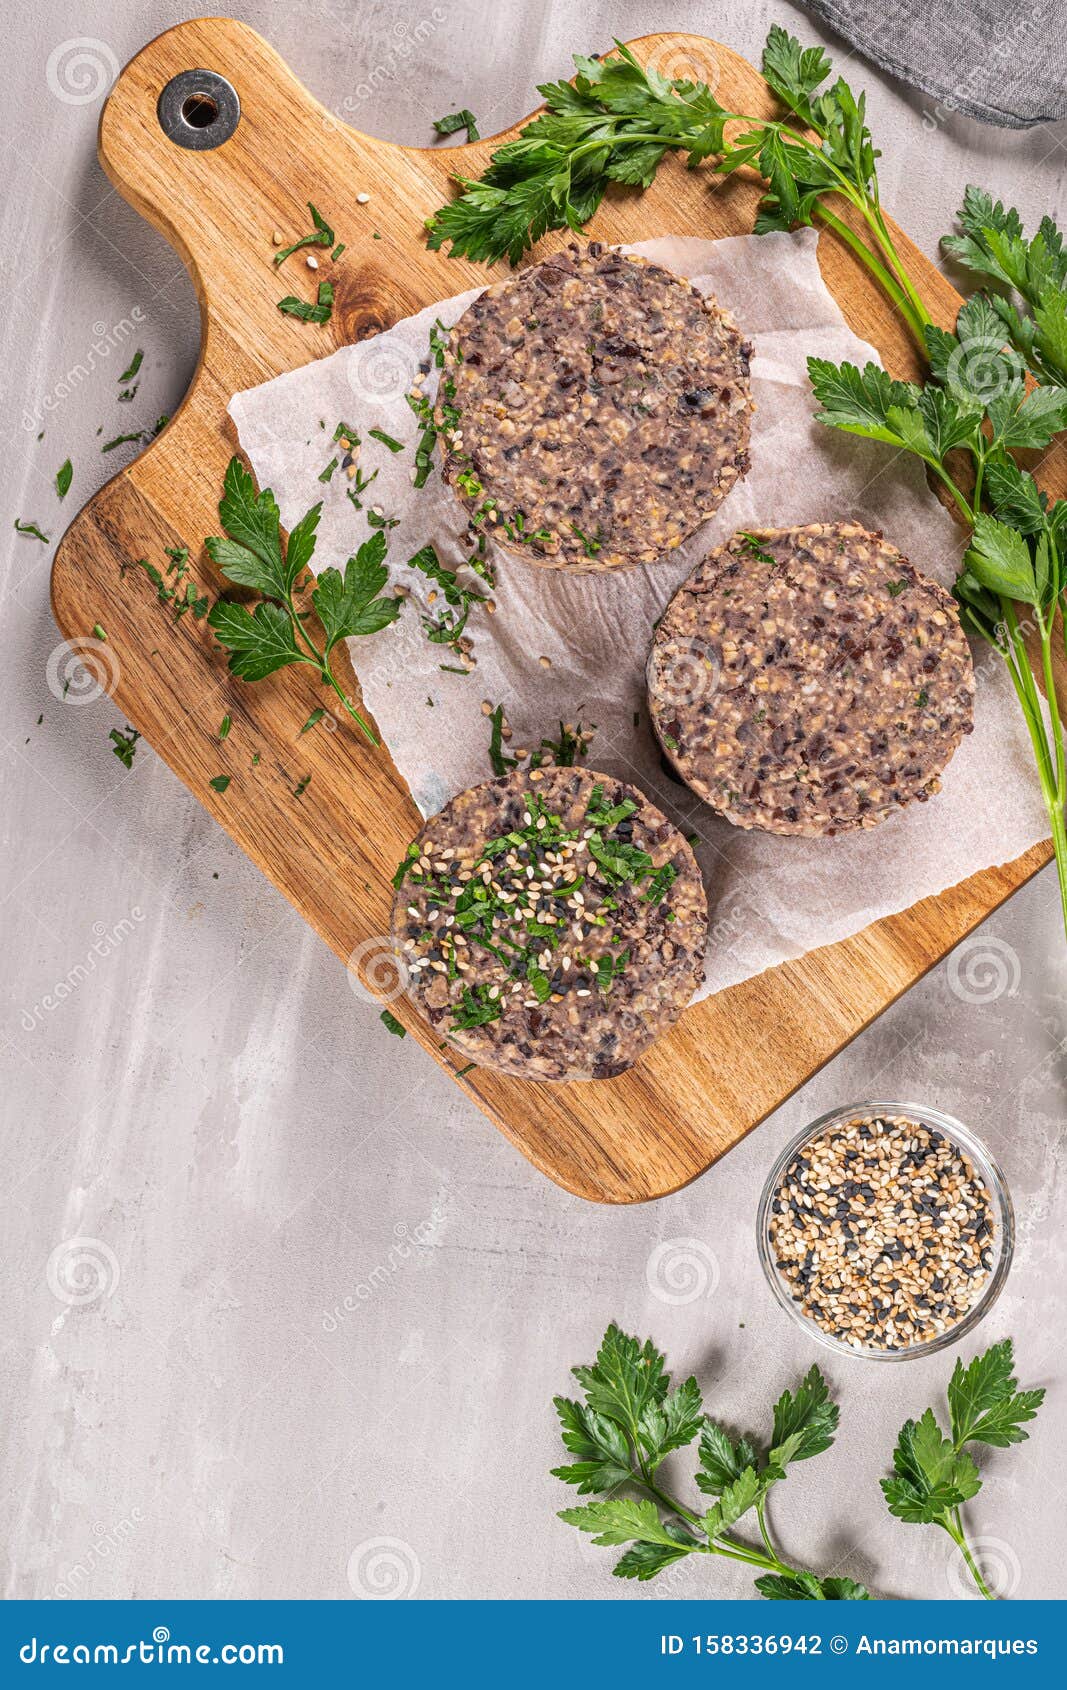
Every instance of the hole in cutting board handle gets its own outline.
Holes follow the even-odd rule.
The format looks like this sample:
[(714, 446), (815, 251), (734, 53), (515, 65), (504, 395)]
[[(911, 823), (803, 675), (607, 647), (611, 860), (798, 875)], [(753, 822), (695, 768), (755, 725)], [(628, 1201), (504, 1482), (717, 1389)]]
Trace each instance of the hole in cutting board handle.
[(161, 128), (170, 140), (183, 148), (200, 151), (213, 149), (221, 145), (233, 135), (240, 120), (240, 100), (232, 84), (218, 73), (202, 68), (185, 71), (172, 78), (162, 90), (157, 105), (157, 113)]

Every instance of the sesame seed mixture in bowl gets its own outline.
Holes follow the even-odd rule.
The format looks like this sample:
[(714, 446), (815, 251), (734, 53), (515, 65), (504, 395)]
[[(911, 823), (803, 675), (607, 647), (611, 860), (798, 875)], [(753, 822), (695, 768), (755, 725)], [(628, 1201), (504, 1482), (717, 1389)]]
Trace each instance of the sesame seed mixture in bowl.
[(758, 1237), (761, 1260), (776, 1298), (817, 1338), (835, 1348), (889, 1361), (930, 1353), (958, 1339), (980, 1319), (998, 1295), (1011, 1263), (1014, 1231), (1013, 1211), (1002, 1173), (979, 1141), (962, 1124), (934, 1109), (902, 1104), (864, 1103), (824, 1115), (789, 1144), (769, 1176), (759, 1207)]

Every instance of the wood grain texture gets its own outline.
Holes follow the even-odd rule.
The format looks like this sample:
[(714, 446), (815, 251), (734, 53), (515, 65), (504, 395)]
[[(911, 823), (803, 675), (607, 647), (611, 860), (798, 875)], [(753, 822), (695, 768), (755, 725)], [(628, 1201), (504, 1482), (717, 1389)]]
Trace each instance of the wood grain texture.
[[(451, 173), (477, 174), (501, 137), (442, 152), (404, 148), (359, 134), (317, 104), (265, 42), (243, 24), (210, 18), (179, 25), (148, 45), (122, 73), (102, 113), (99, 154), (113, 184), (177, 249), (191, 273), (201, 306), (202, 352), (190, 390), (173, 420), (143, 456), (113, 479), (76, 518), (56, 554), (52, 586), (55, 618), (67, 639), (84, 638), (102, 620), (109, 635), (109, 690), (128, 719), (343, 960), (388, 929), (391, 874), (420, 818), (384, 747), (376, 752), (346, 722), (334, 734), (298, 732), (323, 694), (296, 669), (251, 687), (232, 680), (210, 630), (189, 616), (172, 625), (143, 570), (119, 570), (140, 555), (159, 561), (164, 546), (189, 544), (196, 579), (213, 590), (220, 585), (200, 542), (216, 529), (221, 476), (237, 442), (225, 409), (231, 394), (376, 332), (433, 300), (486, 281), (487, 270), (424, 249), (423, 220), (446, 198)], [(474, 1070), (457, 1081), (516, 1146), (546, 1175), (584, 1198), (617, 1203), (652, 1199), (691, 1181), (795, 1090), (1049, 859), (1041, 847), (845, 941), (769, 972), (689, 1009), (676, 1030), (626, 1075), (604, 1082), (547, 1087)], [(667, 232), (718, 237), (749, 231), (759, 184), (739, 173), (724, 181), (669, 158), (648, 193), (610, 192), (591, 229), (601, 239), (627, 241)], [(328, 215), (349, 250), (331, 271), (337, 302), (329, 325), (303, 325), (279, 314), (276, 301), (287, 288), (272, 263), (271, 232), (303, 232), (310, 198)], [(236, 86), (243, 106), (240, 126), (222, 148), (202, 153), (182, 150), (166, 139), (155, 117), (159, 91), (179, 70), (216, 69)], [(888, 306), (844, 245), (824, 232), (818, 251), (823, 274), (854, 330), (877, 346), (894, 375), (918, 375), (916, 352)], [(734, 109), (769, 113), (772, 104), (755, 70), (729, 50), (695, 37), (650, 36), (633, 45), (668, 74), (702, 75)], [(947, 282), (904, 237), (893, 233), (933, 316), (949, 326), (960, 301)], [(459, 1063), (401, 999), (392, 1009), (439, 1064), (454, 1072)], [(210, 790), (209, 778), (225, 771), (235, 776), (224, 796)], [(235, 726), (223, 744), (216, 731), (226, 712)], [(293, 789), (308, 774), (311, 782), (298, 800)]]

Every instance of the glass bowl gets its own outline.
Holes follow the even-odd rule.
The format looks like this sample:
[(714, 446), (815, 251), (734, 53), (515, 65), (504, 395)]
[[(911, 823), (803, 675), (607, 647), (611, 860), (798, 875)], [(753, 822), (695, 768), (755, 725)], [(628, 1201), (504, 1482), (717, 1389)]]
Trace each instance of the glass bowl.
[[(1015, 1235), (1014, 1211), (1003, 1173), (981, 1141), (961, 1123), (938, 1109), (920, 1105), (868, 1100), (830, 1111), (806, 1127), (787, 1144), (771, 1171), (760, 1198), (757, 1221), (758, 1252), (769, 1284), (778, 1301), (804, 1330), (824, 1346), (844, 1355), (894, 1362), (929, 1355), (956, 1343), (984, 1317), (1003, 1288), (1012, 1260)], [(793, 1298), (776, 1264), (770, 1238), (771, 1207), (783, 1176), (797, 1152), (830, 1129), (860, 1116), (905, 1117), (935, 1129), (965, 1153), (989, 1192), (994, 1223), (993, 1262), (983, 1289), (963, 1317), (933, 1338), (894, 1350), (850, 1343), (821, 1328)]]

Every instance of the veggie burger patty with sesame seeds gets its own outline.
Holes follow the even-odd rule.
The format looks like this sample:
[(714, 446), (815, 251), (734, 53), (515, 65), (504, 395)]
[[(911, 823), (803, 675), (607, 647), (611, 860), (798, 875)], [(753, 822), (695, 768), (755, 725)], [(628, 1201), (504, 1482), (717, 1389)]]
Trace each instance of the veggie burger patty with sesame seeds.
[(941, 773), (973, 724), (974, 672), (969, 648), (953, 598), (877, 533), (851, 522), (738, 533), (697, 567), (674, 596), (654, 634), (647, 671), (651, 715), (659, 740), (682, 778), (734, 825), (790, 835), (826, 835), (872, 827), (909, 802), (926, 799), (939, 790)]
[(694, 854), (684, 837), (636, 787), (578, 766), (517, 771), (460, 793), (423, 827), (397, 870), (391, 935), (412, 998), (438, 1031), (479, 1065), (522, 1077), (551, 1081), (606, 1078), (624, 1071), (677, 1019), (701, 980), (707, 937), (707, 902)]
[(646, 260), (595, 243), (568, 248), (487, 289), (466, 310), (448, 334), (435, 414), (446, 480), (453, 485), (476, 526), (536, 565), (595, 572), (653, 562), (679, 545), (712, 513), (748, 466), (751, 347), (713, 298), (703, 296), (691, 283)]

